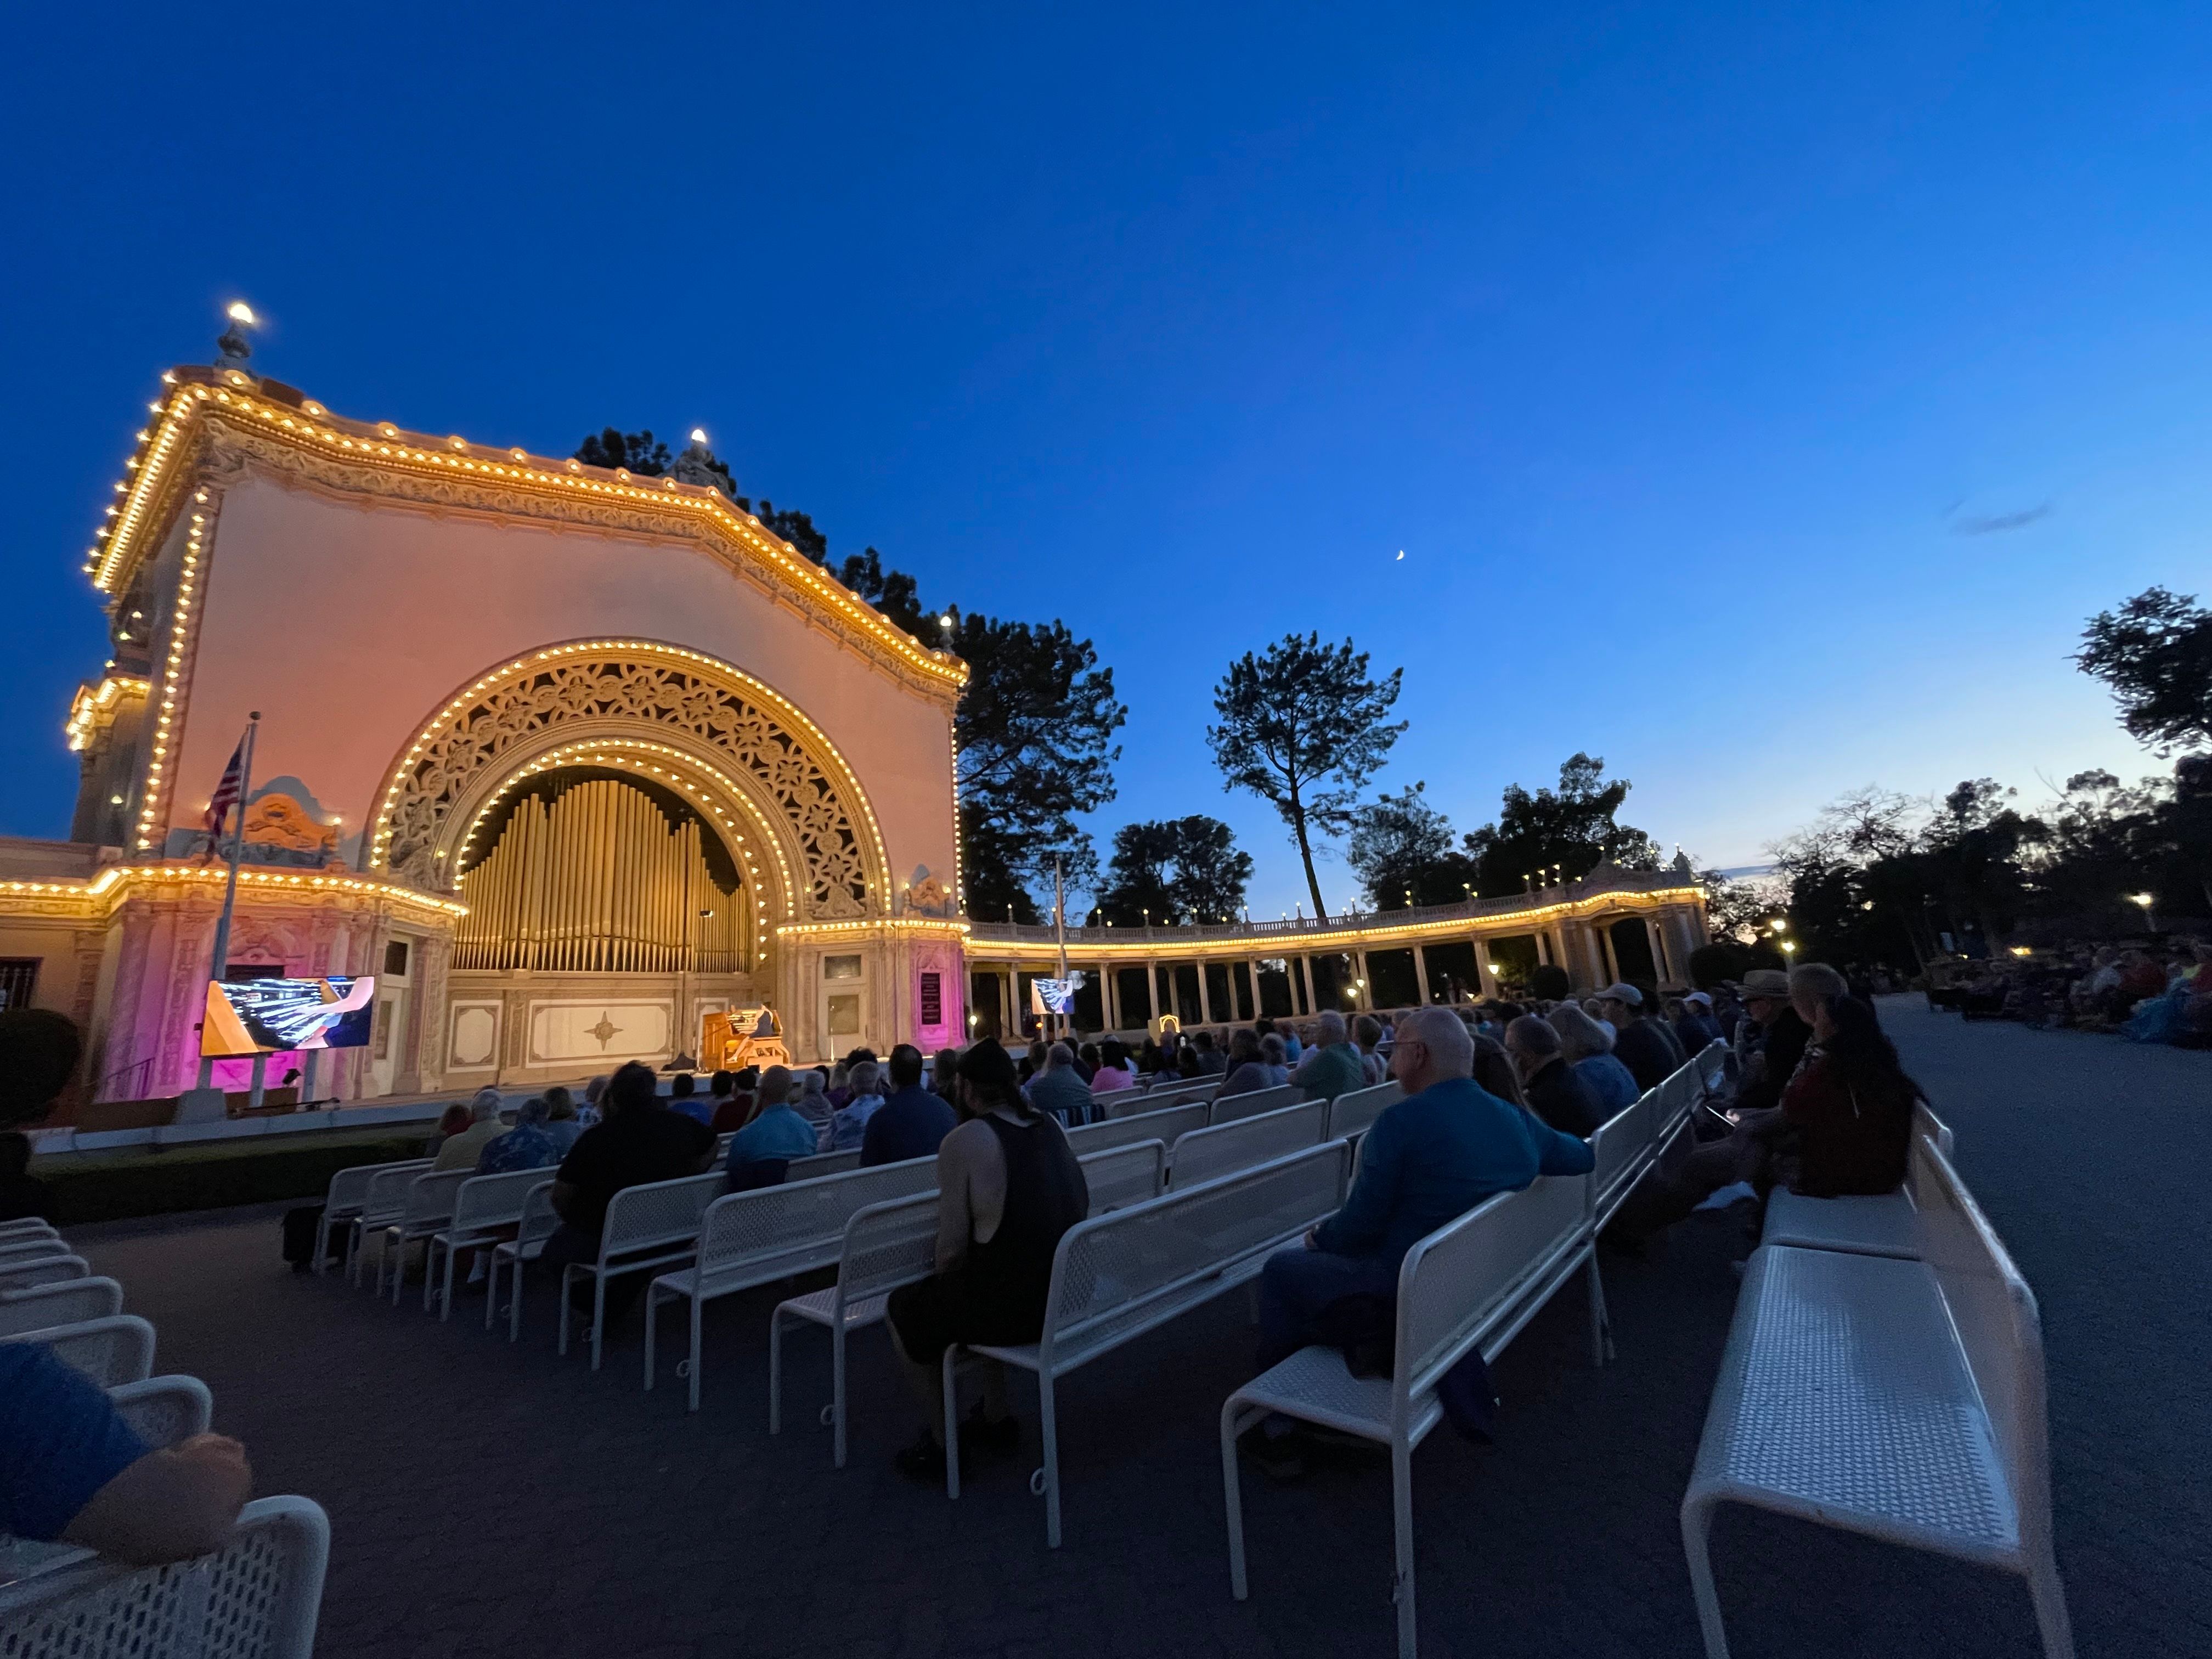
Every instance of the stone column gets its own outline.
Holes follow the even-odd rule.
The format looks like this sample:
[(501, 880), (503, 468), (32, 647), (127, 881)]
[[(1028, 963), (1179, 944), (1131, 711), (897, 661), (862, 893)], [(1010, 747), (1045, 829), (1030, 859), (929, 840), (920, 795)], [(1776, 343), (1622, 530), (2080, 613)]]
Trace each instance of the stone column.
[(1431, 1001), (1430, 986), (1425, 967), (1425, 959), (1424, 947), (1417, 941), (1412, 948), (1419, 1001), (1425, 1007)]
[(1169, 1011), (1163, 1006), (1160, 993), (1159, 962), (1152, 959), (1146, 963), (1150, 1019), (1154, 1022), (1164, 1012)]
[(1261, 1013), (1261, 997), (1259, 976), (1260, 967), (1258, 959), (1248, 959), (1245, 963), (1247, 969), (1252, 1010), (1252, 1018), (1256, 1020)]
[(1212, 1023), (1208, 982), (1208, 963), (1206, 958), (1200, 957), (1197, 963), (1200, 1015), (1201, 1023), (1209, 1025)]
[(1362, 1011), (1371, 1009), (1373, 1003), (1373, 983), (1369, 964), (1368, 954), (1363, 948), (1354, 953), (1358, 975), (1363, 984), (1362, 993), (1358, 1000), (1358, 1005)]
[(1653, 958), (1656, 977), (1662, 984), (1683, 977), (1673, 961), (1674, 954), (1662, 941), (1660, 928), (1654, 918), (1647, 913), (1643, 918), (1648, 945)]
[(1304, 1015), (1309, 1017), (1316, 1012), (1315, 988), (1310, 955), (1301, 954), (1298, 958), (1300, 974), (1304, 985), (1305, 1001)]
[(1102, 1019), (1105, 1030), (1109, 1033), (1120, 1029), (1115, 1003), (1116, 970), (1113, 963), (1109, 961), (1102, 964), (1100, 970), (1101, 980), (1100, 993)]
[(1496, 999), (1500, 994), (1486, 948), (1486, 941), (1479, 935), (1473, 940), (1480, 994), (1485, 999)]

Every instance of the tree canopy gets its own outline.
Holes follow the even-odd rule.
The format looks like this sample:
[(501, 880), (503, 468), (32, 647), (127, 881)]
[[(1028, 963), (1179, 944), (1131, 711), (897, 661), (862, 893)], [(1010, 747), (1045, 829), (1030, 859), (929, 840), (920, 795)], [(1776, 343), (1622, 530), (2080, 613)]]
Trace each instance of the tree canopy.
[(1460, 902), (1468, 897), (1480, 876), (1476, 860), (1456, 846), (1449, 817), (1425, 799), (1425, 782), (1417, 782), (1397, 794), (1385, 793), (1359, 813), (1347, 842), (1346, 861), (1358, 877), (1368, 903), (1383, 911), (1407, 905), (1424, 906)]
[(1115, 831), (1105, 884), (1098, 893), (1092, 920), (1125, 926), (1218, 922), (1237, 918), (1254, 867), (1250, 856), (1236, 848), (1231, 826), (1207, 815), (1192, 815), (1179, 819), (1133, 823)]
[(1283, 818), (1299, 852), (1317, 919), (1328, 916), (1314, 865), (1315, 838), (1341, 834), (1353, 826), (1359, 793), (1407, 726), (1387, 720), (1401, 690), (1401, 669), (1378, 681), (1370, 677), (1369, 657), (1346, 641), (1341, 646), (1322, 646), (1316, 631), (1303, 637), (1292, 634), (1260, 654), (1249, 653), (1232, 663), (1213, 693), (1218, 724), (1207, 726), (1207, 739), (1227, 788), (1243, 788), (1269, 801)]
[(2212, 611), (2196, 605), (2194, 599), (2154, 586), (2088, 621), (2075, 664), (2109, 686), (2119, 704), (2125, 730), (2161, 754), (2212, 744)]
[(596, 435), (586, 435), (574, 453), (574, 459), (585, 464), (610, 469), (623, 468), (640, 476), (659, 477), (667, 472), (672, 458), (665, 443), (656, 440), (651, 429), (626, 434), (610, 425)]
[(1498, 819), (1467, 834), (1463, 848), (1478, 865), (1477, 890), (1494, 895), (1522, 890), (1530, 880), (1557, 867), (1560, 879), (1579, 878), (1607, 859), (1629, 869), (1656, 869), (1660, 861), (1656, 846), (1644, 830), (1617, 822), (1617, 815), (1632, 787), (1628, 779), (1605, 780), (1603, 759), (1578, 751), (1560, 765), (1559, 787), (1530, 792), (1516, 782), (1504, 790)]

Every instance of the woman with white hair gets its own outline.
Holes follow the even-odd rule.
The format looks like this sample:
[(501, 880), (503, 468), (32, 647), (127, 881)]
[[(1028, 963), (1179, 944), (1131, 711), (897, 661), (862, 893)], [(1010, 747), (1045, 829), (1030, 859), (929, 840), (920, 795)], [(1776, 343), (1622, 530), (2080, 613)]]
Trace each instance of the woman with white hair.
[(849, 1096), (847, 1103), (835, 1112), (831, 1125), (830, 1150), (841, 1151), (860, 1148), (868, 1119), (884, 1103), (880, 1087), (880, 1066), (873, 1060), (854, 1062), (848, 1073)]
[(1642, 1092), (1629, 1068), (1612, 1054), (1615, 1040), (1611, 1028), (1571, 1003), (1562, 1003), (1546, 1017), (1560, 1038), (1562, 1056), (1595, 1097), (1604, 1121), (1636, 1103)]
[(482, 1176), (552, 1166), (559, 1161), (560, 1152), (548, 1127), (551, 1107), (544, 1097), (532, 1097), (518, 1109), (515, 1127), (486, 1144), (477, 1163), (476, 1173)]

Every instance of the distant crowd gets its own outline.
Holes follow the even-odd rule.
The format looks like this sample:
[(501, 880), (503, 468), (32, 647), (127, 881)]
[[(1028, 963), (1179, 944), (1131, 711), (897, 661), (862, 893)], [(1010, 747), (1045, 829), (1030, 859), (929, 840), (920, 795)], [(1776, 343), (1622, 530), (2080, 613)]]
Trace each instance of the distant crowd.
[(2011, 1018), (2037, 1029), (2070, 1029), (2117, 1034), (2133, 1041), (2196, 1048), (2212, 1048), (2212, 942), (2196, 940), (2162, 945), (2085, 947), (1992, 959), (1948, 986), (1929, 990), (1930, 1006), (1958, 1012), (1966, 1017)]

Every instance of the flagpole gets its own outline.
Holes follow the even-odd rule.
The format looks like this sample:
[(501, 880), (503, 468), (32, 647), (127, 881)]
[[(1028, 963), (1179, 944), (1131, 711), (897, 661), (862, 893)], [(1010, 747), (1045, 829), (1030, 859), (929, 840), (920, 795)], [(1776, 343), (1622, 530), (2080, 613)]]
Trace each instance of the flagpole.
[[(215, 934), (210, 978), (218, 981), (225, 978), (242, 849), (244, 817), (249, 795), (259, 711), (250, 711), (248, 726), (244, 736), (244, 750), (228, 864), (225, 897)], [(213, 1058), (204, 1055), (199, 1066), (198, 1087), (211, 1086)]]

